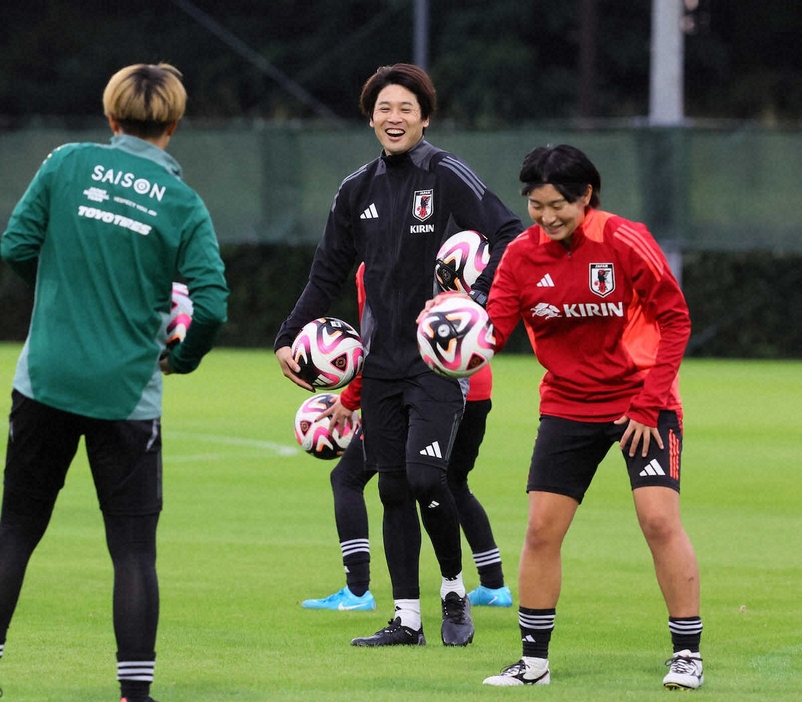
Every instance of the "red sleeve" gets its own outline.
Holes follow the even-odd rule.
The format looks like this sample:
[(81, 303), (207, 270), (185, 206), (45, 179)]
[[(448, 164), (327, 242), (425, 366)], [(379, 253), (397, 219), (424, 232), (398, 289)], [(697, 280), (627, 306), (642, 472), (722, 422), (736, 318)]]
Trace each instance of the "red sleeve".
[(361, 405), (361, 395), (362, 379), (361, 374), (355, 377), (342, 391), (340, 394), (340, 399), (343, 406), (347, 409), (353, 411), (360, 409)]
[(623, 341), (630, 356), (637, 366), (646, 369), (643, 387), (632, 399), (628, 413), (630, 418), (650, 426), (656, 426), (659, 410), (665, 408), (682, 411), (678, 390), (678, 373), (690, 335), (691, 325), (686, 301), (663, 253), (644, 225), (624, 221), (614, 233), (614, 238), (628, 249), (627, 259), (634, 291), (641, 299), (639, 319), (632, 319)]
[(474, 374), (470, 376), (469, 392), (466, 398), (467, 401), (478, 401), (491, 399), (492, 389), (492, 375), (491, 366), (487, 364)]
[(355, 281), (357, 290), (358, 312), (360, 320), (362, 315), (366, 296), (364, 282), (364, 272), (365, 266), (364, 261), (360, 263), (355, 275)]
[(495, 350), (497, 354), (504, 346), (520, 320), (520, 299), (515, 274), (516, 259), (520, 256), (519, 247), (525, 246), (529, 240), (530, 228), (507, 246), (495, 274), (491, 287), (486, 308), (494, 328), (495, 344)]
[[(361, 396), (362, 378), (360, 374), (349, 383), (341, 393), (340, 398), (342, 404), (347, 410), (356, 411), (361, 407)], [(355, 279), (357, 290), (358, 312), (361, 319), (365, 301), (364, 274), (364, 262), (362, 262), (356, 272)]]

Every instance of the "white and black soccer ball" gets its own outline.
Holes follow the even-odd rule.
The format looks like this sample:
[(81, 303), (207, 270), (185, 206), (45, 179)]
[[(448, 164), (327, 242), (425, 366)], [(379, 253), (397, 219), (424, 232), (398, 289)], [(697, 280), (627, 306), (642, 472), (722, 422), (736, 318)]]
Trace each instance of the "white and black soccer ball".
[(315, 387), (330, 389), (337, 389), (351, 382), (361, 370), (364, 354), (364, 350), (360, 335), (352, 326), (341, 320), (331, 317), (322, 317), (305, 324), (291, 345), (292, 357), (301, 368), (297, 375)]
[(484, 308), (466, 296), (454, 294), (449, 296), (428, 310), (419, 323), (417, 331), (417, 338), (420, 354), (427, 366), (439, 374), (451, 377), (468, 377), (490, 362), (494, 354), (495, 339), (492, 324)]
[(341, 456), (350, 443), (355, 432), (352, 423), (341, 435), (339, 431), (331, 431), (329, 417), (319, 418), (320, 413), (330, 408), (337, 399), (337, 395), (330, 393), (319, 393), (305, 400), (296, 412), (294, 426), (296, 439), (304, 451), (317, 458), (329, 460)]
[(482, 234), (474, 230), (463, 230), (449, 237), (442, 245), (438, 252), (436, 260), (435, 275), (440, 289), (444, 291), (452, 290), (470, 293), (473, 285), (488, 264), (490, 259), (489, 242)]
[(167, 333), (166, 346), (169, 348), (178, 343), (184, 340), (187, 331), (191, 323), (194, 310), (193, 303), (189, 296), (188, 288), (185, 284), (174, 282), (172, 286), (171, 309), (169, 320), (166, 329)]

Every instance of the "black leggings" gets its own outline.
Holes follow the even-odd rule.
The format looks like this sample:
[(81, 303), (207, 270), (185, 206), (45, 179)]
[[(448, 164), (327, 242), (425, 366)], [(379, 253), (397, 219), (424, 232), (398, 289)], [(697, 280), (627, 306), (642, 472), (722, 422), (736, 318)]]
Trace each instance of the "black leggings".
[[(469, 488), (468, 475), (474, 467), (485, 432), (487, 417), (492, 407), (491, 399), (467, 402), (450, 458), (447, 475), (447, 483), (456, 503), (460, 524), (474, 556), (481, 583), (484, 587), (496, 588), (505, 585), (501, 562), (488, 517), (482, 505)], [(370, 580), (370, 553), (368, 545), (368, 517), (363, 493), (366, 485), (377, 472), (365, 467), (361, 443), (356, 437), (330, 474), (334, 497), (335, 517), (349, 587), (363, 591), (368, 588)], [(411, 577), (399, 579), (399, 591), (412, 592), (417, 566), (411, 555), (420, 551), (420, 529), (410, 512), (401, 512), (390, 517), (390, 530), (402, 529), (405, 543), (398, 552), (390, 555), (390, 559), (398, 559), (398, 571), (409, 572)], [(389, 486), (389, 492), (402, 502), (408, 497), (400, 487)], [(401, 554), (408, 554), (408, 562)], [(387, 478), (385, 482), (392, 482), (392, 478)]]
[(87, 454), (104, 520), (107, 542), (114, 568), (113, 613), (119, 661), (153, 661), (159, 605), (159, 594), (156, 573), (156, 531), (162, 503), (161, 486), (161, 437), (159, 420), (100, 420), (70, 413), (47, 406), (13, 391), (2, 506), (0, 513), (0, 643), (4, 641), (18, 601), (26, 569), (32, 554), (47, 529), (59, 493), (82, 436), (85, 440)]
[[(125, 660), (153, 660), (159, 607), (159, 596), (156, 572), (156, 531), (158, 518), (157, 514), (144, 516), (122, 516), (104, 515), (107, 542), (114, 568), (113, 609), (114, 627), (119, 656)], [(5, 642), (7, 630), (17, 604), (27, 566), (50, 521), (53, 505), (48, 502), (29, 498), (14, 497), (5, 493), (0, 521), (0, 642)]]

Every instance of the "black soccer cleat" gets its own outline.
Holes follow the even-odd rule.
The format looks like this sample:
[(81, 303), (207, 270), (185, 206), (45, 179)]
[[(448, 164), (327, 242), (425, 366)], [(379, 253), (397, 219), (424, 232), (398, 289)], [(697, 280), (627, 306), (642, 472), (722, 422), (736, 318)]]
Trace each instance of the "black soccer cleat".
[(407, 645), (425, 645), (426, 643), (422, 628), (418, 630), (414, 630), (401, 624), (400, 616), (388, 622), (388, 626), (380, 630), (371, 636), (355, 638), (351, 641), (351, 645), (356, 646), (384, 646)]
[(466, 646), (473, 641), (474, 633), (474, 626), (470, 612), (471, 606), (468, 596), (461, 597), (455, 592), (448, 592), (442, 602), (443, 620), (441, 630), (441, 636), (443, 644), (449, 646)]

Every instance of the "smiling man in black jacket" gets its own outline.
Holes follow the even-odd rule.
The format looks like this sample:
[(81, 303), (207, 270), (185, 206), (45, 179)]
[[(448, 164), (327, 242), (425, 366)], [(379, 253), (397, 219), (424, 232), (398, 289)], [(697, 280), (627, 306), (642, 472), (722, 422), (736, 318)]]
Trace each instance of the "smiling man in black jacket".
[(368, 118), (383, 149), (381, 156), (347, 177), (340, 186), (313, 261), (308, 284), (276, 337), (274, 348), (284, 374), (300, 386), (310, 390), (311, 386), (296, 375), (300, 369), (291, 356), (291, 342), (304, 324), (325, 314), (358, 260), (365, 262), (365, 304), (360, 328), (367, 353), (363, 369), (362, 410), (366, 466), (379, 470), (379, 493), (384, 508), (383, 531), (386, 556), (392, 584), (395, 612), (388, 626), (371, 636), (352, 640), (354, 646), (416, 645), (425, 643), (420, 614), (419, 564), (421, 535), (417, 504), (440, 567), (443, 620), (440, 637), (445, 645), (466, 645), (473, 640), (474, 629), (462, 576), (460, 529), (456, 507), (446, 480), (448, 460), (464, 406), (463, 390), (459, 381), (436, 375), (422, 363), (416, 341), (416, 317), (436, 291), (434, 277), (436, 256), (442, 242), (457, 230), (472, 229), (483, 233), (490, 242), (491, 261), (473, 287), (472, 297), (483, 305), (504, 247), (523, 230), (522, 223), (463, 161), (425, 141), (424, 132), (436, 107), (436, 93), (428, 74), (410, 63), (382, 67), (365, 83), (360, 98), (360, 110)]

